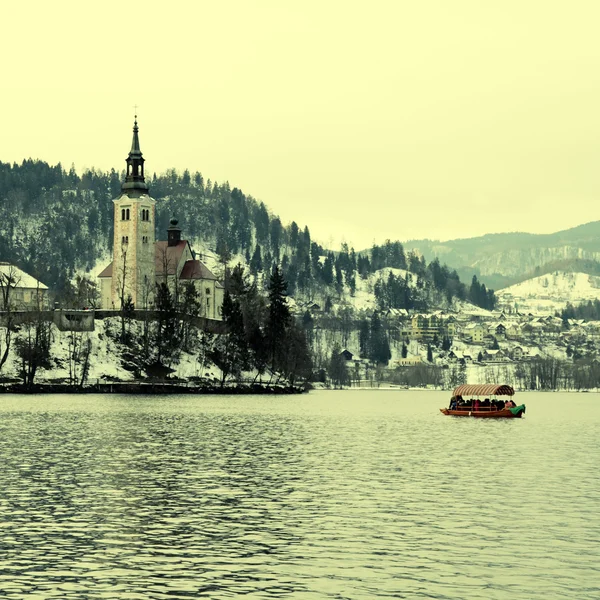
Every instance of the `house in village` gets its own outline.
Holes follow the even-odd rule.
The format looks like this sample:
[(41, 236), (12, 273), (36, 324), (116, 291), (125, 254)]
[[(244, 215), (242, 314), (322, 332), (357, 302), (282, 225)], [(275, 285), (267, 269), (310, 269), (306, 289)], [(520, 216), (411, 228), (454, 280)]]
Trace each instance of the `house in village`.
[(493, 322), (488, 328), (488, 333), (494, 336), (497, 340), (501, 340), (506, 338), (506, 327), (504, 323), (500, 322)]
[(394, 366), (403, 367), (411, 367), (419, 365), (424, 363), (423, 358), (419, 355), (408, 355), (403, 358), (399, 358), (394, 361)]
[(524, 351), (522, 347), (520, 346), (514, 346), (510, 352), (510, 355), (513, 361), (519, 361), (523, 359), (524, 355)]
[(48, 287), (30, 275), (26, 273), (14, 265), (4, 262), (0, 262), (0, 312), (8, 308), (15, 310), (29, 310), (41, 308), (48, 308), (49, 301), (48, 296)]
[(155, 201), (150, 195), (144, 176), (144, 160), (140, 148), (137, 121), (134, 122), (132, 146), (128, 156), (126, 178), (121, 187), (121, 195), (114, 200), (114, 225), (113, 260), (98, 276), (100, 283), (101, 307), (107, 309), (119, 309), (129, 296), (136, 309), (152, 309), (155, 302), (155, 285), (166, 283), (176, 296), (185, 284), (193, 284), (200, 299), (200, 315), (210, 319), (220, 319), (224, 292), (223, 286), (212, 272), (200, 261), (196, 259), (189, 242), (181, 239), (181, 230), (176, 219), (172, 219), (167, 232), (167, 241), (155, 241)]
[(520, 338), (522, 334), (521, 331), (521, 325), (517, 321), (513, 321), (506, 324), (506, 328), (505, 333), (506, 339), (513, 340)]
[(505, 351), (501, 349), (484, 349), (482, 352), (482, 360), (485, 362), (507, 362), (507, 357)]
[(487, 335), (487, 330), (482, 324), (478, 322), (468, 323), (463, 329), (463, 337), (465, 341), (469, 341), (473, 343), (483, 343), (485, 335)]

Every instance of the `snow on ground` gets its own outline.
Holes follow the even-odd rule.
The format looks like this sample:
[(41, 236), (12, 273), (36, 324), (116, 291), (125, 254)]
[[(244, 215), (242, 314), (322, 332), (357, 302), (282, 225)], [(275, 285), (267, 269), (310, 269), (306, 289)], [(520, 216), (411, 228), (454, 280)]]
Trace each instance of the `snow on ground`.
[(495, 292), (501, 305), (510, 305), (522, 312), (530, 312), (542, 314), (552, 314), (563, 309), (567, 302), (578, 304), (589, 300), (600, 299), (600, 277), (583, 273), (555, 272), (555, 273), (539, 276)]
[[(88, 382), (104, 381), (112, 379), (126, 381), (133, 379), (132, 373), (124, 369), (121, 364), (120, 353), (113, 340), (106, 335), (104, 323), (112, 320), (96, 320), (96, 326), (94, 331), (73, 335), (69, 332), (61, 332), (52, 324), (52, 339), (50, 352), (53, 368), (49, 370), (40, 369), (36, 377), (37, 382), (69, 378), (69, 359), (73, 337), (79, 340), (85, 340), (89, 338), (92, 344)], [(0, 376), (19, 378), (20, 361), (15, 352), (14, 341), (17, 337), (13, 335), (13, 340), (9, 357), (0, 374)], [(81, 367), (77, 366), (78, 375)]]

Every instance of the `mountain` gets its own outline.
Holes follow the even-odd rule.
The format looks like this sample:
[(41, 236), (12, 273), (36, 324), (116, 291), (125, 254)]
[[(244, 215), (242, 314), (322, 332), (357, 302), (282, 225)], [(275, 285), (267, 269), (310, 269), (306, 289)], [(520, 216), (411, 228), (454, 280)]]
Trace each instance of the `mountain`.
[(521, 232), (489, 234), (477, 237), (451, 240), (444, 242), (428, 240), (410, 240), (405, 243), (405, 248), (417, 250), (429, 261), (437, 257), (452, 268), (456, 269), (462, 280), (468, 282), (474, 274), (487, 286), (496, 289), (504, 288), (524, 280), (560, 269), (568, 271), (580, 270), (585, 273), (596, 270), (596, 265), (600, 260), (600, 221), (595, 221), (551, 234), (534, 234)]

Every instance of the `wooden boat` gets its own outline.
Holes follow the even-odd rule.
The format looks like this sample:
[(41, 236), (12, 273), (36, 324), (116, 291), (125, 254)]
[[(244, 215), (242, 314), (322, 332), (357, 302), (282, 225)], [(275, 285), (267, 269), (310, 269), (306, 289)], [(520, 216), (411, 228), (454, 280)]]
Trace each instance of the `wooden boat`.
[[(455, 400), (456, 408), (443, 408), (439, 410), (444, 414), (455, 416), (467, 416), (479, 418), (521, 418), (524, 413), (526, 408), (524, 404), (510, 408), (498, 407), (496, 397), (499, 396), (505, 396), (512, 397), (514, 394), (514, 390), (511, 386), (505, 385), (487, 384), (475, 385), (465, 384), (459, 386), (454, 389), (451, 401)], [(481, 406), (481, 397), (490, 400), (490, 404), (485, 406)], [(461, 401), (466, 403), (461, 406)]]

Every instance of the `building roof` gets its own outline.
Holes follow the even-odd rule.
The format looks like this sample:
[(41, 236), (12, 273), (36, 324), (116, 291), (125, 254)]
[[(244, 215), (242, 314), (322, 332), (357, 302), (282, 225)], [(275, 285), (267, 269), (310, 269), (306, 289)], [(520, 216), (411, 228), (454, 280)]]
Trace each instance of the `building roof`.
[(200, 260), (187, 260), (185, 263), (180, 276), (180, 280), (216, 280), (217, 278)]
[(175, 275), (183, 253), (188, 243), (186, 240), (180, 240), (176, 245), (168, 246), (168, 241), (159, 241), (155, 242), (155, 262), (156, 276)]
[[(166, 267), (167, 275), (175, 275), (177, 267), (179, 264), (188, 242), (183, 239), (173, 246), (168, 246), (167, 241), (159, 241), (155, 242), (155, 265), (157, 277), (164, 276)], [(186, 280), (217, 280), (217, 278), (200, 260), (186, 260), (179, 279)], [(113, 261), (101, 271), (97, 277), (102, 278), (109, 278), (113, 276)]]
[(47, 286), (15, 266), (5, 262), (0, 262), (0, 276), (3, 276), (4, 282), (9, 276), (12, 280), (11, 285), (17, 288), (49, 290)]
[(113, 262), (111, 262), (108, 266), (103, 269), (97, 276), (98, 278), (102, 278), (104, 277), (108, 278), (112, 277), (113, 273)]

